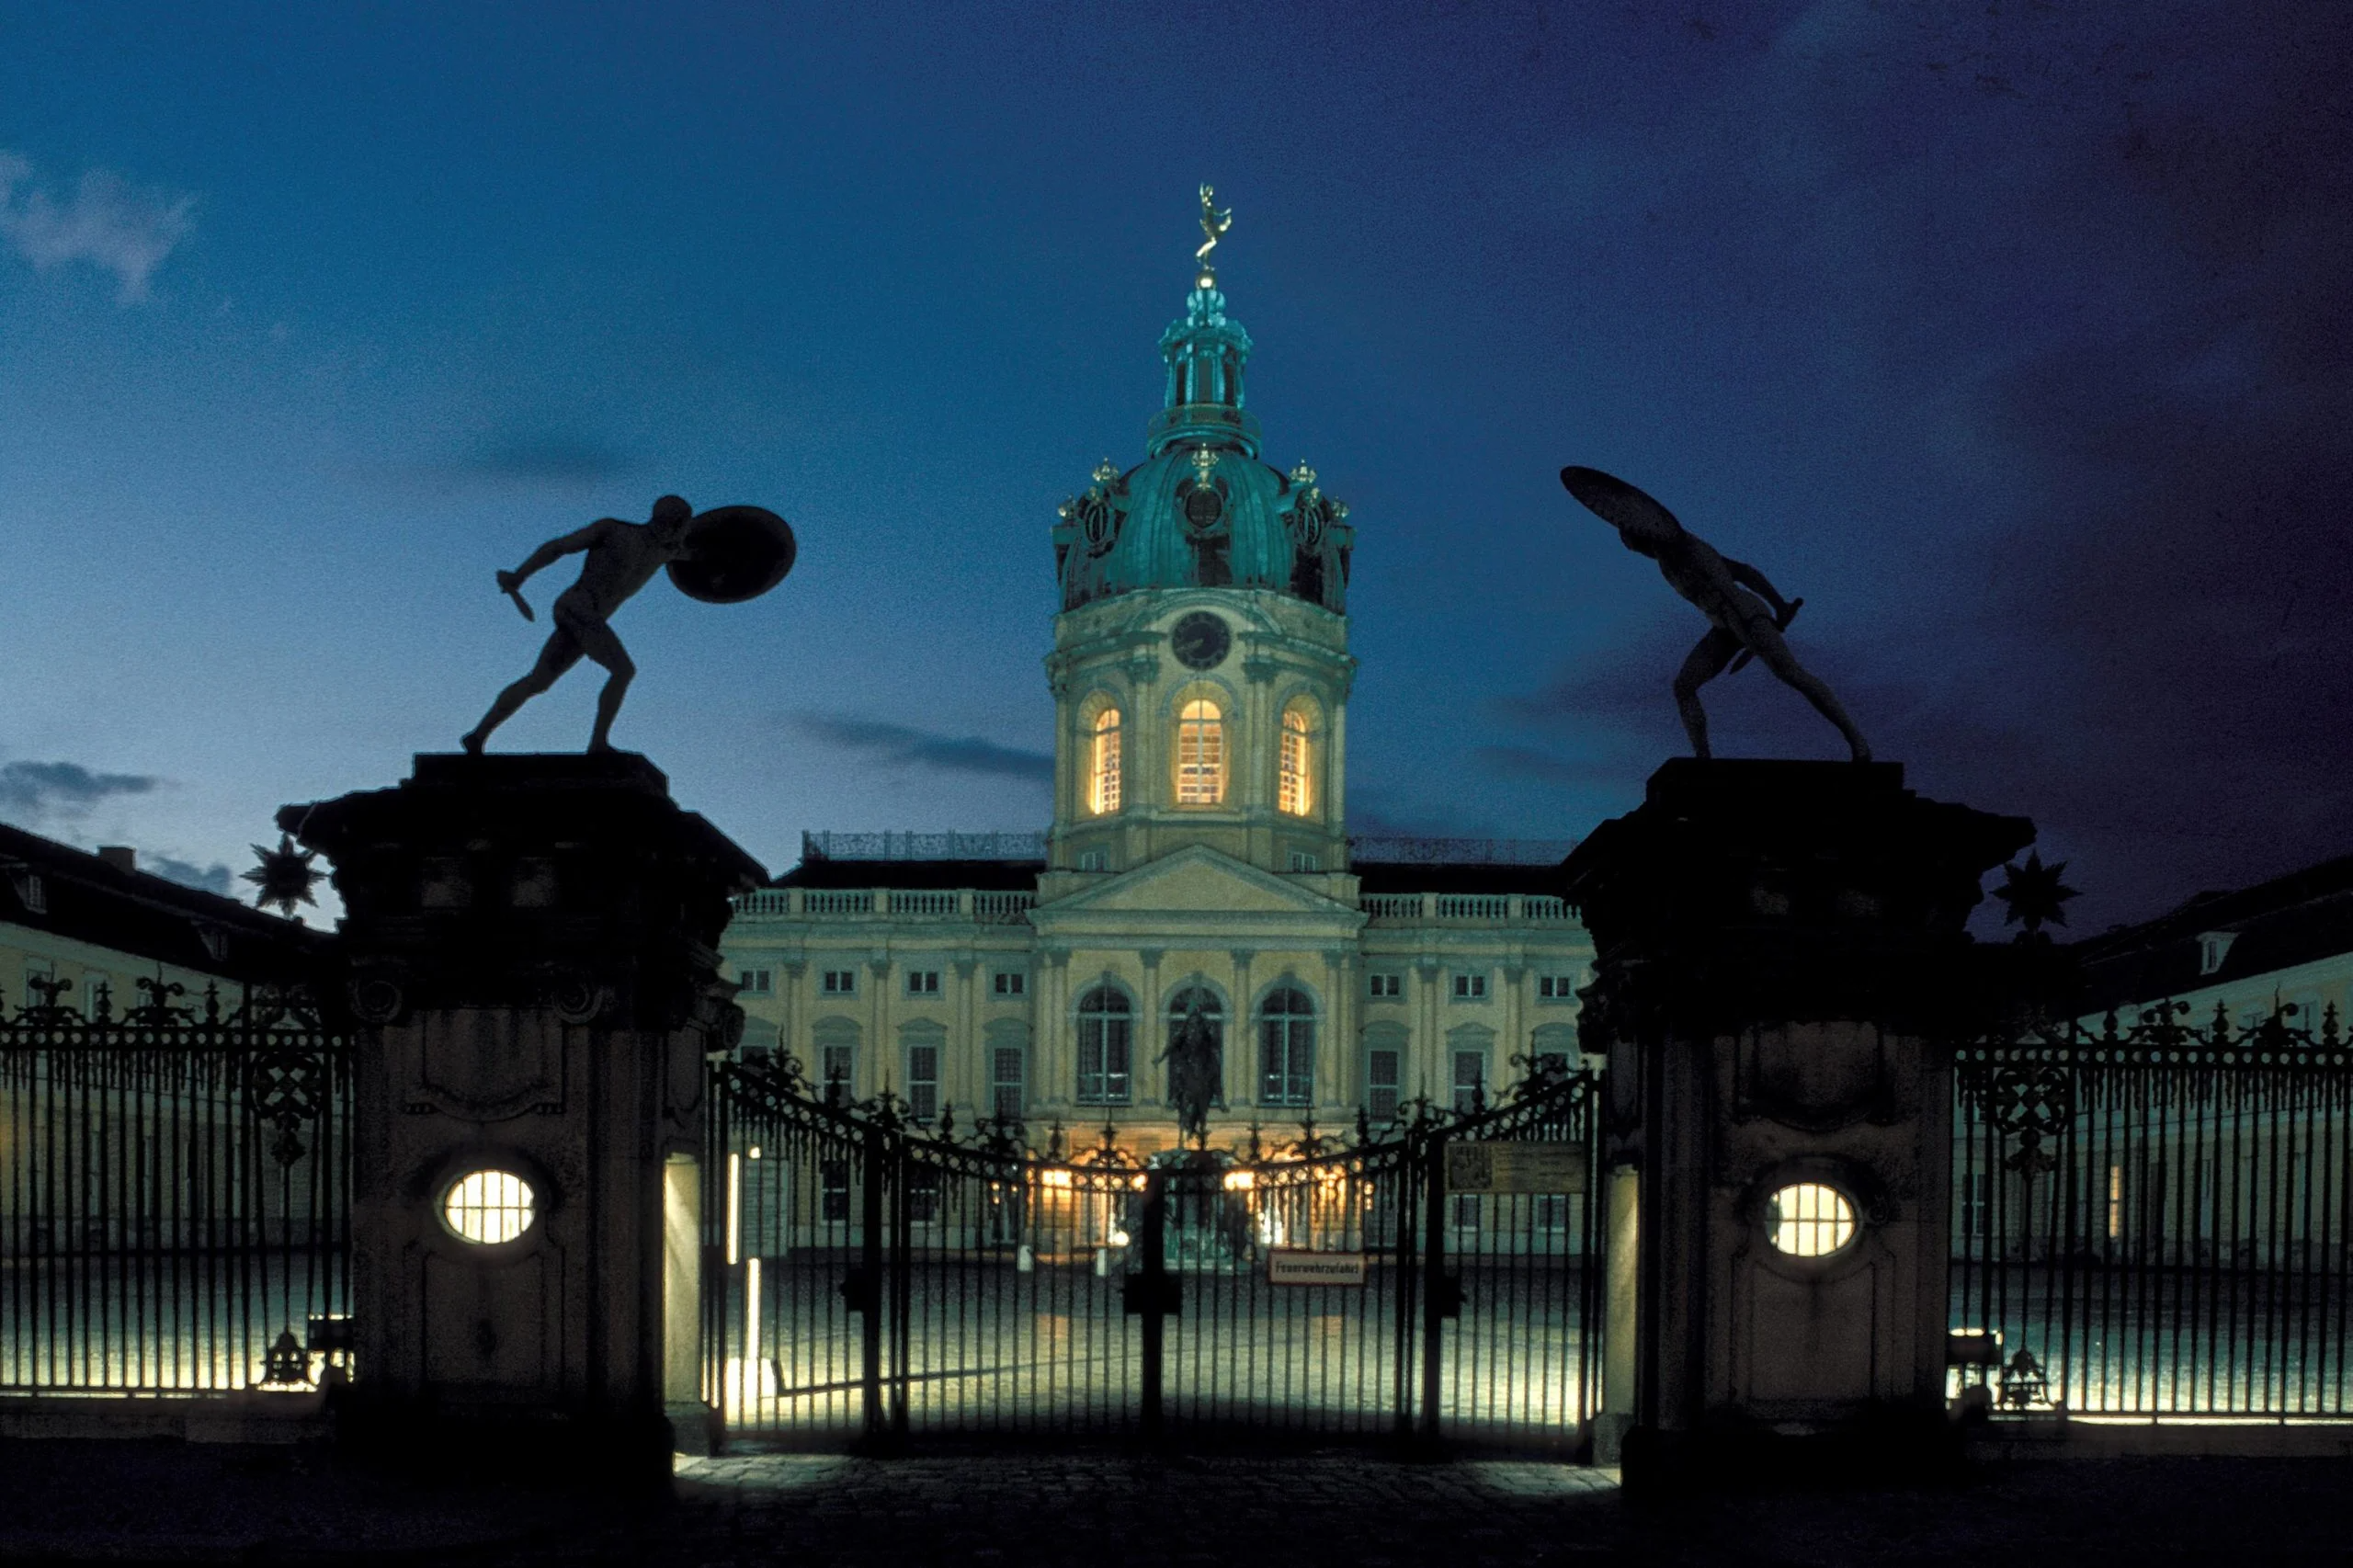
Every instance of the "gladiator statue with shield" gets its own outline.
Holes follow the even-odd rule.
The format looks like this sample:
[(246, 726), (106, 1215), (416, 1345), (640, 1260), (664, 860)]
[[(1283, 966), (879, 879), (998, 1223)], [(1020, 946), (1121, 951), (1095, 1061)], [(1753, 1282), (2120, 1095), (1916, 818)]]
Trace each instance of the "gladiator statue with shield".
[(1698, 697), (1700, 687), (1717, 676), (1737, 670), (1753, 657), (1799, 693), (1842, 733), (1858, 763), (1870, 760), (1870, 744), (1825, 684), (1798, 663), (1782, 635), (1804, 600), (1784, 598), (1757, 568), (1725, 557), (1685, 529), (1667, 508), (1636, 487), (1594, 468), (1573, 466), (1561, 470), (1561, 482), (1574, 498), (1616, 528), (1627, 548), (1656, 561), (1668, 584), (1707, 617), (1712, 627), (1688, 656), (1673, 683), (1675, 700), (1697, 758), (1711, 757), (1706, 717)]
[(608, 624), (611, 616), (655, 574), (665, 567), (674, 584), (691, 597), (712, 603), (743, 602), (768, 591), (790, 571), (797, 547), (790, 527), (776, 514), (756, 506), (730, 506), (698, 515), (680, 496), (664, 495), (656, 501), (645, 525), (607, 517), (539, 547), (513, 572), (500, 571), (495, 581), (528, 621), (536, 618), (519, 591), (525, 580), (567, 553), (585, 553), (579, 579), (556, 597), (551, 611), (554, 626), (531, 671), (505, 688), (461, 744), (466, 753), (479, 755), (494, 730), (585, 657), (608, 671), (588, 749), (591, 754), (610, 751), (609, 732), (636, 668)]

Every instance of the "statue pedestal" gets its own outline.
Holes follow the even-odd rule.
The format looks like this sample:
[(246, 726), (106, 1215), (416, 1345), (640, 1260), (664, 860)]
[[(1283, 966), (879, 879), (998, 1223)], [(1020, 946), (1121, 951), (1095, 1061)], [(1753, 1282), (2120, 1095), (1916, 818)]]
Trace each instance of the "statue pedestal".
[(355, 1371), (338, 1428), (356, 1447), (573, 1477), (665, 1474), (673, 1446), (699, 1447), (710, 1422), (699, 1393), (699, 1212), (705, 1051), (733, 1044), (743, 1020), (716, 969), (730, 895), (765, 881), (762, 868), (705, 822), (671, 802), (663, 775), (640, 756), (423, 756), (400, 787), (282, 809), (279, 825), (329, 858), (344, 903), (345, 1000), (356, 1023), (353, 1252)]
[(1949, 1040), (1972, 1031), (1972, 980), (1984, 955), (1963, 932), (1983, 873), (2031, 841), (2030, 823), (1924, 800), (1904, 788), (1899, 765), (1676, 760), (1652, 777), (1643, 806), (1598, 828), (1566, 861), (1570, 896), (1597, 941), (1597, 972), (1582, 1026), (1587, 1052), (1608, 1052), (1611, 1249), (1601, 1449), (1619, 1449), (1630, 1486), (1711, 1483), (1789, 1465), (1826, 1480), (1838, 1469), (1914, 1468), (1949, 1448), (1943, 1411), (1949, 1201)]

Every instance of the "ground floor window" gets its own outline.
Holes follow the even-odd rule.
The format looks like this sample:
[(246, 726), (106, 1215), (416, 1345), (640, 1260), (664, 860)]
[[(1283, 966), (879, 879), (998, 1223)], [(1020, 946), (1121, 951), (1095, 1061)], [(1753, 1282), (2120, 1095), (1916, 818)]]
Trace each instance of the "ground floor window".
[(1282, 987), (1268, 994), (1261, 1010), (1261, 1069), (1260, 1103), (1270, 1106), (1304, 1107), (1313, 1104), (1313, 1008), (1309, 997), (1294, 988)]
[(1375, 1045), (1368, 1049), (1366, 1108), (1369, 1119), (1377, 1125), (1396, 1121), (1402, 1103), (1402, 1051), (1394, 1046)]
[(991, 1048), (991, 1095), (992, 1115), (1000, 1121), (1021, 1119), (1025, 1108), (1025, 1053), (1019, 1046), (999, 1045)]
[(850, 1215), (849, 1162), (845, 1158), (821, 1160), (820, 1165), (821, 1220), (828, 1224), (847, 1224)]
[(1131, 1006), (1125, 994), (1105, 984), (1087, 992), (1079, 1001), (1076, 1099), (1083, 1104), (1127, 1104), (1131, 1098)]
[(907, 1089), (908, 1115), (917, 1122), (928, 1122), (938, 1116), (939, 1106), (939, 1062), (941, 1049), (938, 1042), (910, 1042), (907, 1048)]
[(1458, 1050), (1451, 1053), (1451, 1108), (1459, 1114), (1473, 1114), (1485, 1108), (1483, 1084), (1485, 1055), (1481, 1051)]

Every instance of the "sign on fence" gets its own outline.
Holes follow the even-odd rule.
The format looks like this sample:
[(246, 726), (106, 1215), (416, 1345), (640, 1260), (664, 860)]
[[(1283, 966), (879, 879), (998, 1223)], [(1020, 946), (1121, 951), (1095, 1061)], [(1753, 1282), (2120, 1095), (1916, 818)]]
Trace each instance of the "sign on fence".
[(1580, 1193), (1585, 1189), (1587, 1151), (1582, 1143), (1557, 1142), (1461, 1142), (1446, 1145), (1446, 1183), (1449, 1191), (1465, 1194), (1552, 1194)]
[(1367, 1277), (1367, 1256), (1362, 1253), (1321, 1252), (1296, 1248), (1273, 1248), (1267, 1254), (1267, 1278), (1270, 1285), (1324, 1286), (1363, 1286)]

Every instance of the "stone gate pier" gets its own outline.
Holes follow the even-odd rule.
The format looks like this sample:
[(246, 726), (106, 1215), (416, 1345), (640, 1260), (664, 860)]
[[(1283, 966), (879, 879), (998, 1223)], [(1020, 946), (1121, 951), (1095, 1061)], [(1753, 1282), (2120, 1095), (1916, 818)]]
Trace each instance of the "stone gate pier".
[(1900, 765), (1674, 759), (1653, 775), (1643, 806), (1599, 827), (1565, 862), (1570, 894), (1597, 942), (1597, 970), (1582, 1025), (1586, 1051), (1608, 1054), (1610, 1256), (1601, 1459), (1619, 1458), (1630, 1486), (1708, 1482), (1790, 1463), (1880, 1466), (1925, 1462), (1943, 1449), (1950, 1150), (1949, 1043), (1990, 995), (1992, 965), (1963, 930), (1984, 873), (2032, 840), (2029, 822), (1922, 799), (1904, 787)]
[(666, 1473), (673, 1446), (699, 1449), (708, 1423), (699, 1380), (699, 1169), (705, 1052), (733, 1044), (742, 1027), (715, 951), (733, 895), (766, 880), (760, 866), (701, 818), (672, 803), (664, 775), (640, 756), (421, 756), (400, 786), (281, 810), (279, 825), (330, 859), (344, 903), (345, 1000), (356, 1023), (352, 1330), (357, 1374), (339, 1414), (339, 1435), (364, 1449), (475, 1456), (503, 1474), (529, 1465), (586, 1475)]

